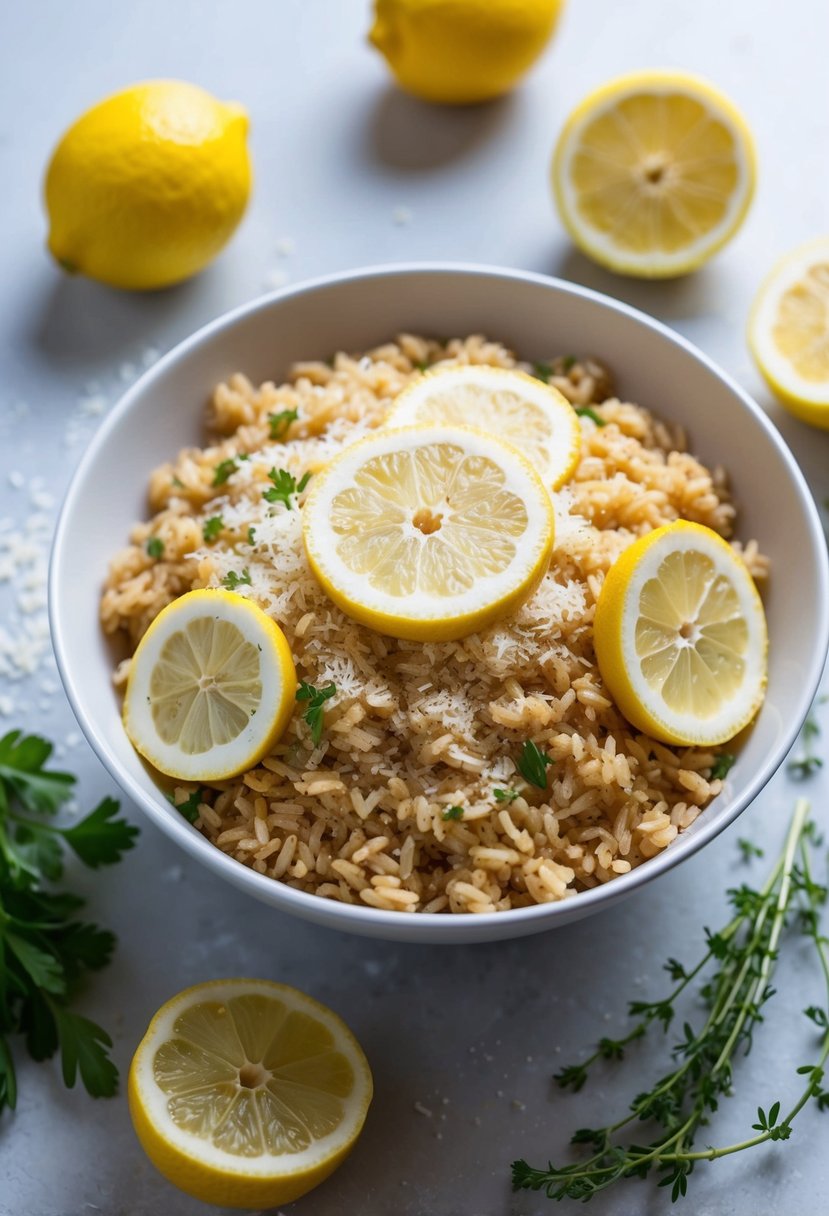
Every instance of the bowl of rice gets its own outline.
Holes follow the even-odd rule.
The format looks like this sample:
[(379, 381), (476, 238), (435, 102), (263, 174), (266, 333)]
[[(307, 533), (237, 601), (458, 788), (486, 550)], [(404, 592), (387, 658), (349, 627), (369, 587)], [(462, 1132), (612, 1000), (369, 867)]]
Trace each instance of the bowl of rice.
[[(375, 937), (447, 943), (505, 939), (556, 927), (614, 903), (708, 844), (746, 808), (783, 761), (805, 718), (820, 678), (829, 638), (829, 582), (825, 541), (812, 497), (790, 451), (754, 401), (691, 344), (656, 321), (616, 301), (574, 285), (525, 272), (427, 263), (376, 268), (321, 279), (256, 300), (208, 325), (161, 359), (126, 394), (97, 433), (73, 478), (57, 527), (50, 572), (50, 618), (58, 664), (72, 707), (89, 742), (123, 790), (161, 830), (211, 871), (270, 905), (330, 927)], [(579, 465), (556, 496), (557, 538), (549, 571), (524, 605), (480, 632), (445, 643), (384, 637), (346, 615), (329, 599), (307, 563), (298, 509), (291, 520), (262, 503), (261, 470), (278, 463), (301, 477), (381, 425), (391, 403), (423, 370), (463, 364), (518, 369), (554, 385), (578, 411), (582, 432)], [(739, 551), (762, 594), (770, 640), (767, 696), (757, 719), (727, 749), (667, 745), (644, 735), (624, 719), (601, 680), (591, 636), (596, 603), (607, 570), (627, 545), (661, 525), (684, 519), (712, 528)], [(279, 623), (291, 648), (298, 677), (330, 693), (321, 738), (310, 738), (299, 709), (273, 751), (240, 777), (196, 787), (162, 779), (142, 762), (122, 726), (121, 701), (135, 647), (162, 609), (189, 590), (232, 585)], [(519, 781), (515, 756), (528, 739), (553, 761), (543, 793)]]

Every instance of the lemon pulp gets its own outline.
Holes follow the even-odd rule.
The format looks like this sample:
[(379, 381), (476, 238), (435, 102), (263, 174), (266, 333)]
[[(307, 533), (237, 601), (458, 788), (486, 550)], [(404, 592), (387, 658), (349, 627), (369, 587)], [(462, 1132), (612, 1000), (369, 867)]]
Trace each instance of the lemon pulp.
[(829, 238), (823, 238), (791, 251), (774, 269), (758, 293), (753, 306), (749, 327), (749, 344), (759, 368), (772, 389), (786, 408), (806, 422), (829, 429)]
[(474, 631), (512, 609), (530, 594), (546, 569), (553, 540), (553, 512), (549, 496), (533, 467), (514, 449), (473, 428), (423, 427), (383, 431), (349, 448), (319, 475), (303, 510), (303, 532), (310, 563), (328, 594), (348, 613), (381, 632), (413, 639), (448, 640)]
[(589, 255), (618, 272), (656, 277), (683, 273), (700, 265), (729, 239), (741, 224), (754, 190), (754, 146), (746, 124), (730, 100), (703, 80), (682, 73), (646, 72), (620, 78), (593, 92), (569, 118), (556, 147), (553, 170), (556, 197), (564, 222), (577, 244)]
[(762, 702), (766, 685), (767, 635), (762, 603), (743, 560), (712, 530), (684, 520), (656, 529), (633, 543), (610, 568), (599, 596), (594, 625), (594, 644), (601, 675), (619, 709), (635, 727), (657, 739), (674, 744), (714, 745), (732, 739), (754, 717)]
[(530, 459), (547, 484), (557, 489), (573, 472), (579, 460), (581, 437), (579, 420), (572, 406), (557, 389), (519, 371), (482, 366), (455, 366), (430, 371), (402, 392), (393, 403), (386, 424), (396, 427), (419, 423), (474, 426), (512, 444)]
[(174, 996), (156, 1013), (132, 1060), (128, 1085), (130, 1111), (138, 1138), (154, 1165), (177, 1187), (204, 1201), (223, 1206), (270, 1209), (304, 1195), (330, 1174), (350, 1151), (359, 1136), (373, 1092), (369, 1066), (355, 1038), (336, 1014), (296, 989), (263, 980), (225, 979), (199, 985)]
[(180, 779), (198, 781), (221, 780), (251, 768), (271, 749), (285, 728), (295, 704), (296, 674), (288, 642), (278, 625), (254, 603), (231, 591), (198, 589), (178, 598), (161, 611), (141, 640), (132, 660), (124, 705), (124, 725), (135, 748), (161, 772)]

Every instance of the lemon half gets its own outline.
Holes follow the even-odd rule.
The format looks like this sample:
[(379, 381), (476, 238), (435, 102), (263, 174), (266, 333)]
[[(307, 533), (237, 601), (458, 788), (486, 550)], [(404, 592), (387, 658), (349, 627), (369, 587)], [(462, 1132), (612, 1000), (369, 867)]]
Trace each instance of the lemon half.
[(155, 1015), (132, 1060), (128, 1084), (129, 1107), (138, 1139), (154, 1164), (171, 1183), (202, 1201), (221, 1206), (268, 1209), (293, 1201), (323, 1181), (349, 1153), (361, 1131), (372, 1096), (372, 1077), (363, 1051), (340, 1017), (294, 988), (261, 980), (224, 979), (189, 988), (166, 1003)]
[(462, 365), (428, 372), (416, 380), (397, 397), (387, 417), (387, 426), (398, 427), (421, 423), (474, 426), (510, 443), (529, 457), (547, 485), (557, 488), (571, 476), (579, 460), (581, 441), (580, 423), (574, 409), (558, 390), (523, 372), (487, 366)]
[(778, 264), (762, 286), (754, 302), (749, 327), (749, 344), (759, 368), (772, 389), (790, 411), (808, 423), (829, 429), (829, 236), (794, 249)]
[(226, 779), (254, 766), (273, 746), (283, 732), (294, 708), (297, 681), (288, 641), (275, 622), (254, 603), (234, 593), (218, 590), (195, 590), (175, 600), (158, 614), (139, 644), (132, 661), (124, 705), (124, 726), (135, 748), (161, 772), (183, 780), (206, 781)]
[(696, 269), (733, 236), (743, 221), (753, 195), (756, 177), (754, 143), (746, 122), (732, 102), (707, 81), (680, 71), (647, 71), (619, 77), (593, 92), (571, 113), (557, 142), (552, 169), (554, 191), (561, 218), (575, 243), (591, 258), (617, 272), (645, 277), (669, 277)]
[(378, 432), (346, 449), (315, 479), (303, 509), (303, 535), (310, 564), (327, 594), (348, 614), (379, 632), (415, 640), (451, 640), (479, 630), (518, 607), (533, 591), (548, 567), (555, 531), (551, 499), (535, 468), (515, 449), (474, 428), (424, 426)]
[(767, 632), (763, 607), (753, 581), (743, 561), (720, 535), (699, 524), (680, 521), (657, 529), (631, 544), (609, 570), (598, 599), (594, 627), (594, 644), (601, 675), (621, 712), (637, 729), (670, 744), (716, 745), (732, 738), (752, 720), (764, 699), (767, 674)]

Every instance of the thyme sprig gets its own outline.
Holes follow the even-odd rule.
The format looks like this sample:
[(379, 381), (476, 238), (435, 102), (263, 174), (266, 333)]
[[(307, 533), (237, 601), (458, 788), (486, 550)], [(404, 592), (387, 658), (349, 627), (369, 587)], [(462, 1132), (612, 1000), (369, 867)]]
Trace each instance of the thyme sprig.
[[(675, 1202), (686, 1194), (689, 1177), (696, 1165), (791, 1136), (793, 1120), (811, 1100), (821, 1109), (829, 1108), (829, 1091), (824, 1086), (824, 1070), (829, 1053), (829, 1016), (826, 1009), (810, 1006), (804, 1013), (823, 1034), (815, 1061), (797, 1068), (805, 1087), (786, 1111), (779, 1099), (758, 1110), (752, 1135), (732, 1145), (694, 1149), (695, 1137), (731, 1090), (734, 1058), (751, 1050), (753, 1035), (775, 990), (771, 984), (783, 928), (795, 923), (815, 948), (829, 1001), (829, 940), (820, 931), (819, 915), (828, 891), (813, 879), (810, 847), (819, 845), (806, 800), (796, 802), (784, 849), (759, 891), (744, 884), (727, 893), (735, 915), (719, 933), (706, 932), (707, 949), (699, 962), (689, 970), (674, 958), (665, 965), (674, 986), (667, 996), (650, 1002), (632, 1001), (628, 1012), (638, 1019), (630, 1033), (619, 1039), (603, 1038), (587, 1060), (562, 1070), (555, 1078), (560, 1086), (581, 1090), (597, 1060), (623, 1060), (628, 1044), (645, 1036), (655, 1023), (667, 1032), (677, 1016), (676, 1001), (707, 967), (713, 970), (700, 991), (708, 1014), (699, 1031), (686, 1021), (672, 1051), (673, 1067), (648, 1090), (634, 1096), (629, 1113), (605, 1127), (577, 1129), (571, 1143), (591, 1146), (593, 1154), (573, 1164), (536, 1169), (522, 1160), (512, 1163), (513, 1188), (543, 1191), (552, 1199), (574, 1198), (585, 1201), (623, 1179), (641, 1177), (655, 1171)], [(631, 1139), (634, 1125), (645, 1124), (657, 1131), (652, 1139)]]

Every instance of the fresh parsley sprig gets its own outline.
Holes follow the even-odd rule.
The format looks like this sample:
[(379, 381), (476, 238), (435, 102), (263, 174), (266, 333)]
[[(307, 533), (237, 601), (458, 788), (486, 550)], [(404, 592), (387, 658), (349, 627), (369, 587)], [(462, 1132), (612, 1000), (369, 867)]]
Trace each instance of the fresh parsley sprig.
[[(603, 1038), (588, 1059), (556, 1074), (558, 1085), (579, 1091), (598, 1060), (623, 1060), (628, 1044), (645, 1036), (656, 1023), (666, 1033), (678, 1015), (677, 1000), (706, 968), (711, 974), (700, 990), (707, 1014), (699, 1030), (686, 1021), (672, 1050), (672, 1067), (650, 1087), (632, 1098), (630, 1112), (604, 1127), (577, 1129), (571, 1143), (589, 1146), (591, 1154), (575, 1163), (536, 1169), (522, 1160), (512, 1163), (513, 1188), (544, 1191), (550, 1199), (587, 1199), (623, 1180), (658, 1173), (660, 1186), (669, 1187), (673, 1202), (686, 1195), (689, 1177), (699, 1162), (710, 1161), (769, 1142), (789, 1139), (795, 1117), (813, 1100), (820, 1109), (829, 1109), (829, 1092), (824, 1085), (824, 1071), (829, 1055), (829, 1017), (825, 1009), (811, 1005), (804, 1013), (822, 1033), (815, 1060), (796, 1069), (805, 1087), (786, 1111), (779, 1100), (758, 1109), (751, 1136), (731, 1145), (694, 1148), (698, 1133), (709, 1137), (708, 1124), (719, 1103), (732, 1092), (734, 1062), (751, 1050), (754, 1033), (763, 1020), (765, 1006), (775, 993), (771, 981), (785, 924), (796, 924), (813, 946), (829, 1000), (829, 941), (820, 930), (820, 914), (828, 891), (812, 877), (811, 847), (819, 846), (805, 799), (796, 804), (783, 851), (763, 886), (756, 890), (744, 884), (728, 893), (735, 916), (717, 933), (706, 932), (707, 948), (701, 960), (689, 970), (673, 958), (665, 966), (675, 986), (665, 998), (630, 1003), (629, 1013), (638, 1019), (630, 1032), (620, 1039)], [(657, 1129), (644, 1143), (627, 1138), (641, 1121)]]
[(282, 439), (292, 424), (298, 417), (298, 410), (294, 408), (268, 414), (268, 421), (271, 440), (277, 440)]
[(23, 1034), (31, 1057), (41, 1061), (60, 1051), (64, 1083), (71, 1088), (78, 1077), (91, 1096), (112, 1096), (117, 1086), (117, 1069), (108, 1056), (111, 1040), (101, 1027), (70, 1009), (71, 1002), (86, 973), (106, 966), (116, 942), (111, 932), (76, 919), (84, 901), (68, 892), (55, 892), (48, 886), (62, 877), (65, 846), (71, 849), (84, 864), (93, 868), (116, 862), (133, 844), (138, 830), (118, 817), (119, 803), (107, 797), (84, 818), (66, 827), (51, 820), (71, 795), (75, 779), (71, 774), (46, 768), (53, 746), (40, 737), (13, 730), (0, 739), (0, 1108), (14, 1108), (17, 1098), (16, 1072), (9, 1037)]
[(212, 482), (213, 487), (218, 487), (224, 485), (235, 472), (238, 466), (237, 458), (232, 457), (222, 460), (214, 469), (214, 474)]
[(545, 753), (531, 740), (527, 740), (523, 745), (522, 750), (517, 762), (517, 768), (523, 778), (529, 783), (542, 790), (547, 790), (547, 767), (554, 765), (554, 760)]
[(196, 787), (183, 802), (176, 802), (174, 795), (170, 794), (168, 798), (170, 802), (175, 808), (189, 823), (194, 824), (199, 815), (199, 809), (205, 797), (205, 790), (201, 787)]
[(295, 694), (297, 702), (308, 702), (301, 715), (309, 727), (312, 740), (315, 745), (320, 744), (324, 723), (324, 703), (336, 694), (337, 689), (335, 683), (331, 682), (321, 688), (317, 688), (313, 685), (303, 680), (300, 684)]
[(723, 780), (731, 770), (736, 761), (736, 755), (726, 752), (721, 752), (715, 758), (710, 770), (711, 780), (716, 779)]
[(292, 498), (304, 490), (311, 478), (311, 472), (306, 472), (298, 482), (288, 470), (272, 468), (268, 473), (268, 477), (272, 484), (270, 488), (263, 492), (264, 499), (271, 503), (282, 502), (289, 511), (293, 508)]
[(205, 521), (202, 531), (204, 541), (208, 544), (214, 543), (224, 529), (224, 523), (222, 515), (217, 515), (211, 517)]
[(221, 584), (226, 588), (234, 592), (238, 586), (245, 585), (252, 585), (252, 579), (248, 568), (245, 566), (241, 572), (229, 571), (221, 580)]

